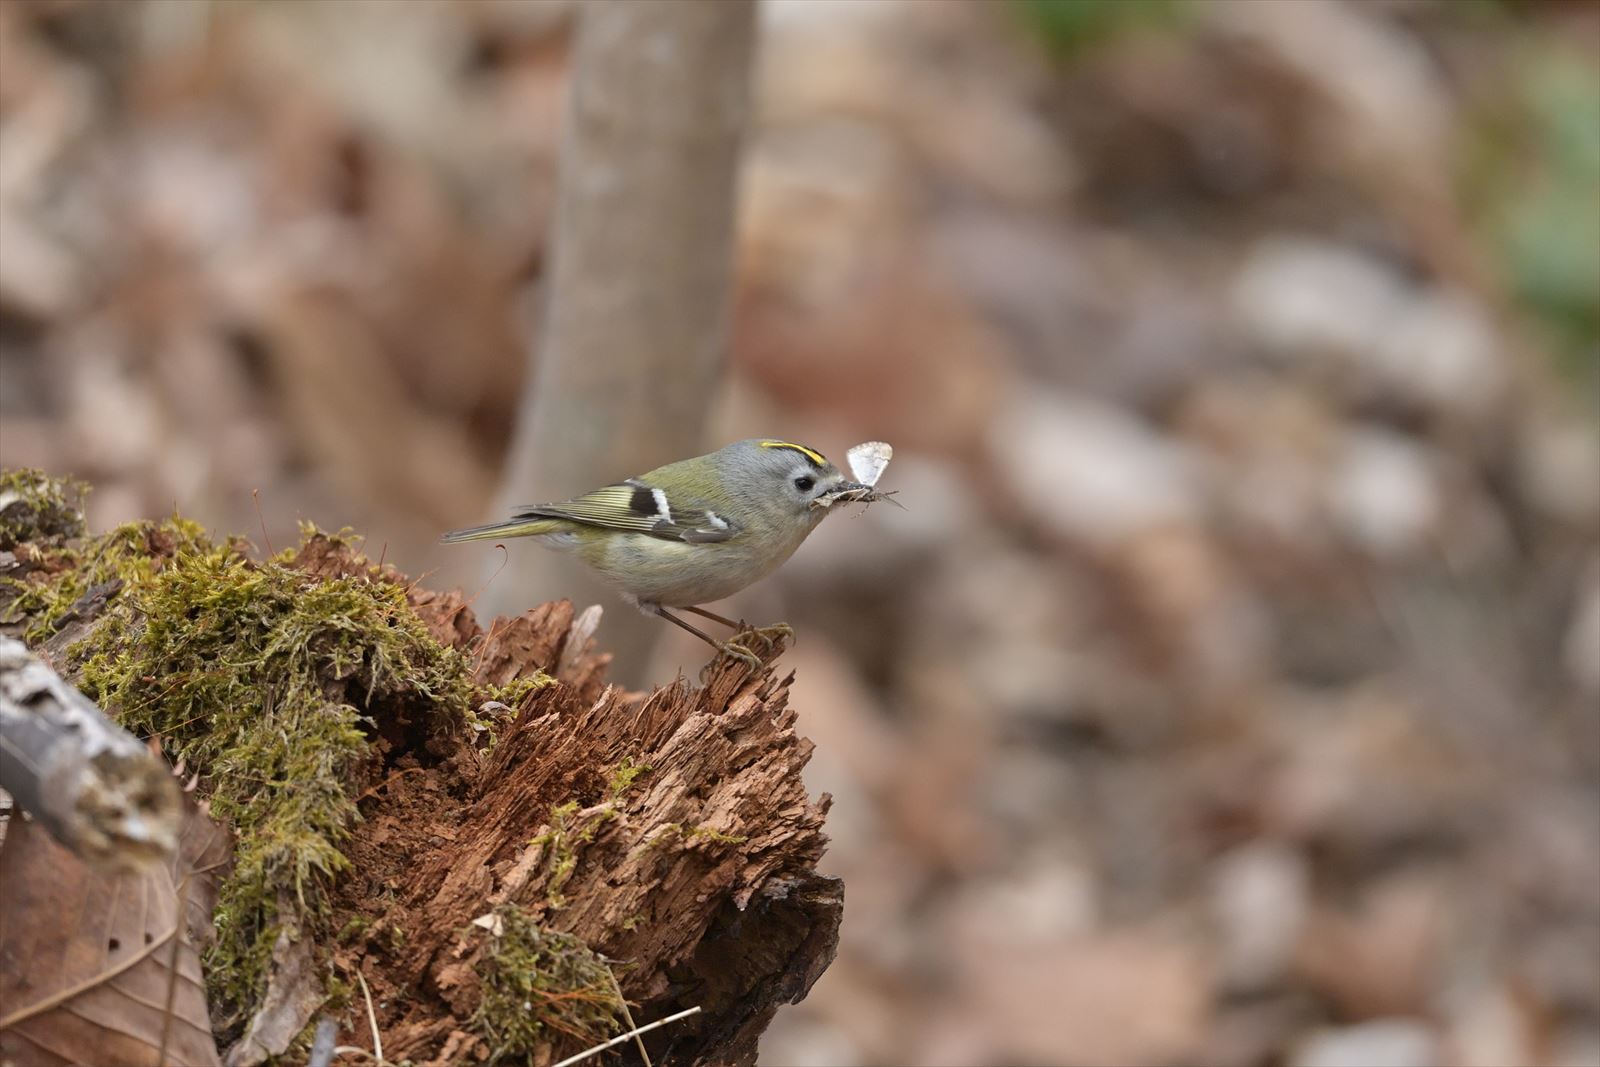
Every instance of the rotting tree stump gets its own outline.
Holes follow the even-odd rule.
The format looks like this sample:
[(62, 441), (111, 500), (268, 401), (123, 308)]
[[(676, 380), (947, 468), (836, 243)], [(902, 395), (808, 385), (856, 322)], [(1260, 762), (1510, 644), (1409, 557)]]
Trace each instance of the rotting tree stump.
[[(574, 619), (569, 603), (543, 605), (497, 629), (479, 645), (480, 670), (505, 672), (510, 664), (568, 663), (557, 684), (535, 692), (486, 758), (464, 752), (423, 767), (403, 768), (362, 805), (366, 821), (349, 851), (357, 873), (344, 882), (339, 903), (407, 934), (399, 944), (339, 959), (349, 969), (375, 965), (386, 1055), (423, 1061), (461, 1057), (476, 999), (476, 967), (486, 940), (471, 922), (502, 903), (520, 904), (549, 929), (572, 933), (617, 965), (618, 980), (640, 1024), (697, 1004), (704, 1012), (651, 1035), (661, 1058), (674, 1063), (751, 1063), (759, 1036), (781, 1005), (800, 1000), (834, 957), (842, 909), (842, 882), (815, 873), (825, 842), (821, 828), (830, 797), (810, 800), (800, 777), (813, 745), (793, 732), (797, 713), (786, 705), (788, 681), (719, 661), (701, 688), (681, 680), (641, 698), (602, 686), (603, 658), (563, 653)], [(457, 597), (424, 597), (419, 609), (437, 635), (470, 645), (478, 640)]]
[[(327, 886), (315, 921), (282, 923), (269, 963), (265, 1004), (213, 1006), (213, 1021), (229, 1063), (257, 1063), (326, 1015), (340, 1023), (339, 1043), (371, 1048), (366, 987), (387, 1061), (477, 1063), (501, 1053), (482, 1019), (484, 962), (496, 949), (495, 914), (509, 907), (553, 936), (569, 935), (606, 962), (638, 1025), (697, 1005), (702, 1012), (652, 1032), (644, 1040), (656, 1064), (752, 1064), (759, 1036), (780, 1006), (801, 999), (834, 956), (842, 910), (842, 884), (815, 871), (826, 842), (821, 829), (830, 798), (810, 799), (800, 777), (813, 745), (795, 734), (796, 712), (787, 706), (788, 680), (729, 661), (715, 663), (698, 686), (681, 679), (650, 693), (626, 693), (603, 682), (608, 656), (595, 652), (587, 623), (565, 602), (548, 603), (483, 630), (458, 593), (421, 590), (391, 567), (374, 566), (346, 539), (312, 534), (295, 554), (251, 566), (290, 568), (309, 580), (346, 579), (398, 588), (433, 640), (463, 656), (471, 690), (482, 695), (546, 673), (553, 681), (527, 691), (514, 707), (477, 708), (492, 730), (471, 730), (464, 707), (445, 708), (416, 692), (354, 693), (346, 676), (328, 676), (328, 699), (359, 704), (368, 751), (348, 769), (359, 814), (338, 846), (351, 863)], [(152, 557), (137, 579), (49, 620), (37, 651), (70, 678), (95, 628), (113, 617), (124, 633), (148, 625), (138, 612), (141, 585), (189, 550), (150, 524), (151, 533), (118, 541)], [(70, 538), (18, 546), (8, 598), (98, 555), (93, 539), (75, 556)], [(540, 1040), (505, 1057), (508, 1062), (549, 1063), (590, 1043), (557, 1024)], [(631, 1042), (607, 1054), (611, 1062), (636, 1062), (639, 1050)], [(270, 1035), (263, 1046), (241, 1040), (241, 1032)], [(163, 678), (142, 679), (163, 693)], [(205, 628), (203, 611), (186, 618)]]

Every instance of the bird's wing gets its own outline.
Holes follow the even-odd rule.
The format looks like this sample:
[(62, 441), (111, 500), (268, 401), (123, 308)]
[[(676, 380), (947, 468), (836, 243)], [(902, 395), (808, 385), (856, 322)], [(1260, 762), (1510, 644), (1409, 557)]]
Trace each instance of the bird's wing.
[(693, 543), (713, 543), (727, 540), (739, 531), (737, 525), (703, 502), (678, 495), (671, 497), (663, 490), (635, 479), (604, 487), (569, 501), (525, 507), (516, 511), (515, 518), (560, 518), (596, 527), (646, 534), (664, 539)]

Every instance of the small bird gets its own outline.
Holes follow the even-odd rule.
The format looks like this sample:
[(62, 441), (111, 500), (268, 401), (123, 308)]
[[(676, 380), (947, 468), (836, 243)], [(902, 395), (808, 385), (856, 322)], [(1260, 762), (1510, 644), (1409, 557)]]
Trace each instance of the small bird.
[[(892, 453), (888, 445), (873, 441), (850, 450), (852, 469), (867, 482), (849, 480), (817, 450), (787, 441), (756, 438), (735, 442), (709, 454), (675, 462), (564, 502), (521, 507), (506, 521), (452, 531), (443, 535), (443, 543), (530, 536), (550, 547), (572, 551), (644, 613), (658, 615), (697, 636), (721, 652), (759, 668), (761, 658), (738, 638), (751, 634), (770, 647), (792, 633), (784, 624), (754, 630), (698, 606), (728, 597), (770, 573), (788, 559), (836, 503), (890, 498), (872, 487)], [(682, 609), (734, 629), (736, 638), (720, 642), (666, 609)]]

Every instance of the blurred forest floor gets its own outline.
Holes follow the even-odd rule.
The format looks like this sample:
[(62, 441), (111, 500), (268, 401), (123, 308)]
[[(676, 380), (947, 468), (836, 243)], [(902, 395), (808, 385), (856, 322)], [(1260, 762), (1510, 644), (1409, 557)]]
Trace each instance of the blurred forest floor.
[[(715, 440), (775, 432), (831, 452), (877, 437), (898, 448), (885, 482), (909, 506), (828, 523), (786, 569), (738, 607), (796, 625), (794, 706), (818, 749), (807, 780), (835, 795), (825, 867), (848, 886), (841, 954), (804, 1004), (781, 1013), (763, 1048), (771, 1064), (1017, 1063), (1498, 1067), (1600, 1063), (1600, 4), (1477, 1), (778, 3), (769, 3), (743, 194), (732, 364)], [(484, 515), (509, 436), (543, 270), (571, 30), (569, 5), (497, 1), (388, 4), (0, 2), (0, 460), (91, 480), (93, 528), (179, 509), (213, 527), (292, 545), (298, 517), (367, 532), (372, 555), (474, 592), (486, 557), (440, 552), (436, 534)], [(668, 644), (661, 667), (698, 667), (697, 652)]]

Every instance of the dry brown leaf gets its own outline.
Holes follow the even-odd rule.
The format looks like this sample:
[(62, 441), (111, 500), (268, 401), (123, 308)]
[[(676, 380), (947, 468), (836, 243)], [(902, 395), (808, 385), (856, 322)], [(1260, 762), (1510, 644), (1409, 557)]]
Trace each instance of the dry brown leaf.
[(230, 843), (226, 834), (199, 809), (190, 808), (175, 862), (140, 874), (99, 875), (32, 823), (14, 818), (0, 856), (0, 1006), (0, 1060), (31, 1065), (178, 1065), (202, 1067), (219, 1063), (208, 1014), (198, 952), (200, 940), (209, 936), (209, 917), (221, 868), (229, 861)]

